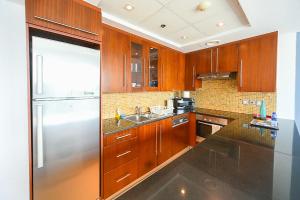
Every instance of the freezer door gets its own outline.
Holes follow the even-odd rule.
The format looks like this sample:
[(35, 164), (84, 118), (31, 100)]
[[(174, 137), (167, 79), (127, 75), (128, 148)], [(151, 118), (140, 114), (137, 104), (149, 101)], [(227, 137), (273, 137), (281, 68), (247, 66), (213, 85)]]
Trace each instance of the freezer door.
[(100, 50), (93, 49), (62, 42), (33, 36), (32, 39), (32, 84), (32, 95), (33, 99), (42, 98), (72, 97), (93, 96), (99, 96), (100, 74)]
[(32, 109), (33, 119), (33, 143), (33, 194), (34, 200), (79, 200), (88, 199), (94, 200), (99, 196), (100, 180), (99, 182), (100, 172), (99, 157), (100, 141), (99, 99), (88, 99), (86, 100), (45, 101), (33, 101)]

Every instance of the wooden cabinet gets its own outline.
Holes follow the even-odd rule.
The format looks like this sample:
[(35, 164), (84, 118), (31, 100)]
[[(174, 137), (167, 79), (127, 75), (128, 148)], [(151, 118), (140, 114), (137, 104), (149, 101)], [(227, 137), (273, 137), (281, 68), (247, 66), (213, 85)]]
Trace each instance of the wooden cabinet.
[(102, 40), (101, 39), (101, 13), (100, 9), (85, 2), (80, 0), (26, 0), (26, 17), (27, 23), (50, 29), (68, 34), (74, 35), (80, 37), (98, 41)]
[(194, 52), (186, 54), (185, 62), (186, 60), (185, 69), (185, 90), (192, 91), (193, 91), (202, 86), (202, 81), (196, 79), (197, 75), (196, 69), (197, 69), (198, 62), (197, 61), (198, 56), (197, 52)]
[(185, 72), (185, 58), (184, 54), (168, 48), (163, 48), (162, 53), (162, 90), (169, 91), (184, 90)]
[(212, 49), (205, 49), (197, 52), (197, 60), (198, 64), (196, 69), (197, 75), (199, 74), (203, 74), (212, 73), (213, 71), (213, 53)]
[(106, 198), (118, 191), (132, 182), (137, 179), (137, 159), (135, 159), (131, 161), (112, 170), (107, 173), (104, 174), (104, 198)]
[(130, 62), (129, 56), (130, 58), (129, 49), (130, 39), (128, 35), (124, 33), (120, 32), (108, 27), (109, 26), (104, 26), (103, 31), (102, 60), (103, 60), (102, 65), (102, 74), (103, 72), (102, 81), (102, 86), (103, 92), (127, 92), (127, 68), (130, 68)]
[(107, 145), (117, 144), (121, 142), (129, 140), (133, 138), (137, 137), (138, 132), (137, 128), (132, 128), (128, 130), (127, 130), (112, 134), (106, 135), (104, 137), (103, 141), (104, 147), (109, 146)]
[(161, 88), (161, 61), (160, 56), (161, 58), (160, 52), (160, 48), (159, 46), (149, 42), (148, 41), (145, 45), (146, 57), (145, 70), (145, 84), (144, 89), (147, 91), (159, 91)]
[(159, 129), (158, 148), (158, 154), (157, 161), (158, 165), (161, 164), (173, 156), (172, 149), (172, 126), (172, 118), (167, 118), (169, 119), (161, 120), (159, 123)]
[(239, 43), (239, 76), (238, 81), (239, 87), (239, 91), (246, 92), (276, 92), (276, 79), (277, 39), (277, 32), (268, 34), (245, 40)]
[(158, 123), (152, 123), (139, 127), (139, 131), (138, 150), (138, 175), (141, 176), (148, 172), (156, 167), (157, 161), (157, 155), (158, 135)]
[(215, 72), (223, 73), (230, 72), (237, 72), (238, 70), (238, 46), (235, 42), (234, 44), (224, 45), (217, 47), (213, 49), (213, 54), (214, 66)]

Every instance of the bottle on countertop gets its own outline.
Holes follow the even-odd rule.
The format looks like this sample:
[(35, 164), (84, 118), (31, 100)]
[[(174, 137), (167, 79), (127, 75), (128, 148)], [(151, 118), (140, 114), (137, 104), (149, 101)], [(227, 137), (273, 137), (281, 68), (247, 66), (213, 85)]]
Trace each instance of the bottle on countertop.
[(120, 120), (121, 114), (120, 115), (120, 110), (121, 109), (117, 108), (115, 116), (116, 120)]
[(266, 119), (266, 111), (267, 113), (266, 109), (266, 105), (265, 100), (262, 100), (262, 102), (260, 108), (260, 118), (262, 119)]

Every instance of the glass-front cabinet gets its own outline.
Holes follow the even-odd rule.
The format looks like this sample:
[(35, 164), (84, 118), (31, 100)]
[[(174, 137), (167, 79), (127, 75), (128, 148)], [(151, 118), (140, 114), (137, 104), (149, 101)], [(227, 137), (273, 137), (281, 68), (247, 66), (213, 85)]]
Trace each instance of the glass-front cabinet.
[(143, 66), (145, 61), (143, 47), (144, 49), (143, 45), (133, 41), (131, 41), (131, 68), (130, 73), (131, 81), (130, 86), (132, 91), (139, 91), (143, 90), (144, 84), (144, 66)]
[(159, 61), (159, 48), (150, 46), (151, 47), (147, 47), (147, 62), (148, 60), (146, 67), (147, 67), (146, 72), (147, 77), (146, 78), (146, 90), (159, 90), (160, 82)]
[(161, 83), (160, 78), (160, 70), (159, 47), (149, 43), (146, 41), (135, 40), (131, 39), (131, 61), (129, 85), (130, 87), (130, 91), (159, 91)]

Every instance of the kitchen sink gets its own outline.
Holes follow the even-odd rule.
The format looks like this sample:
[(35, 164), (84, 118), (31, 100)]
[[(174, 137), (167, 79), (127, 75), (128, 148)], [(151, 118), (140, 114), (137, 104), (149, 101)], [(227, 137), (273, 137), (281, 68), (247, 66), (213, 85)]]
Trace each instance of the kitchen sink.
[(141, 115), (132, 115), (125, 118), (125, 120), (131, 121), (137, 123), (141, 123), (151, 120), (151, 119), (145, 116)]
[(126, 117), (125, 120), (132, 121), (130, 122), (139, 123), (137, 124), (147, 122), (161, 118), (162, 116), (156, 114), (152, 114), (148, 113), (147, 114), (137, 115), (138, 114), (134, 115), (131, 115)]

